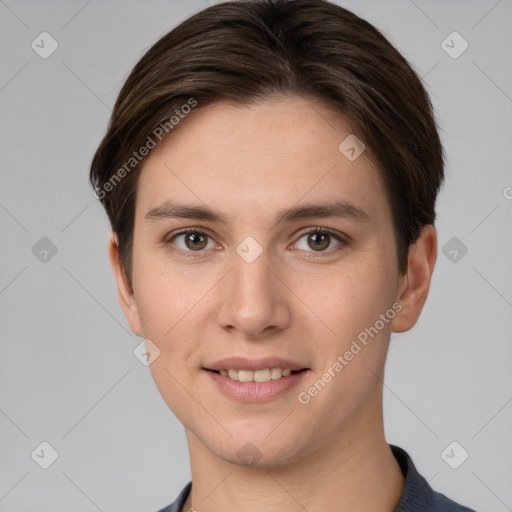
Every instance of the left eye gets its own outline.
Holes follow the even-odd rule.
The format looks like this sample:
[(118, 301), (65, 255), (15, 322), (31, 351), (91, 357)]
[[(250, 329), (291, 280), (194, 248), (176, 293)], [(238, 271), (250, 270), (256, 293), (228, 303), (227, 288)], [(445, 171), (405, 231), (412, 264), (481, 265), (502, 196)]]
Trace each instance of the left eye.
[(333, 239), (337, 241), (339, 246), (343, 244), (343, 240), (338, 236), (328, 231), (320, 229), (312, 229), (302, 235), (299, 239), (299, 241), (305, 237), (307, 241), (301, 248), (298, 241), (293, 245), (300, 249), (308, 251), (308, 248), (313, 249), (314, 252), (325, 252), (325, 249), (327, 249), (333, 240)]

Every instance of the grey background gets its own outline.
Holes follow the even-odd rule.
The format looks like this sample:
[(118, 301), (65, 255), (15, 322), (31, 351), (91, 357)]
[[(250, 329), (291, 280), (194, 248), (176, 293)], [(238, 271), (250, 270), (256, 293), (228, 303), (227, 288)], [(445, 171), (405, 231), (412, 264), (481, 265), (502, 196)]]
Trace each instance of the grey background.
[[(0, 90), (2, 166), (0, 172), (0, 323), (2, 333), (0, 367), (0, 511), (153, 511), (173, 501), (190, 476), (184, 430), (163, 402), (146, 367), (135, 358), (132, 352), (141, 340), (131, 333), (119, 306), (107, 254), (108, 221), (87, 183), (88, 165), (103, 134), (118, 91), (134, 64), (155, 41), (184, 19), (208, 5), (204, 0), (170, 1), (48, 1), (0, 0)], [(408, 333), (393, 336), (385, 384), (385, 424), (388, 441), (408, 450), (421, 473), (441, 492), (480, 511), (512, 511), (512, 343), (512, 202), (510, 148), (512, 137), (512, 0), (338, 1), (377, 26), (409, 60), (424, 80), (433, 100), (447, 154), (447, 179), (438, 203), (439, 256), (428, 301), (418, 324)], [(60, 456), (47, 470), (41, 468), (30, 456), (43, 440), (51, 444)], [(469, 43), (469, 48), (455, 60), (444, 51), (440, 43), (455, 30)], [(458, 469), (451, 469), (440, 454), (455, 440), (470, 454)], [(44, 60), (30, 46), (42, 31), (48, 31), (60, 46)], [(32, 248), (45, 236), (58, 248), (42, 262)], [(468, 248), (453, 261), (441, 250), (454, 236)]]

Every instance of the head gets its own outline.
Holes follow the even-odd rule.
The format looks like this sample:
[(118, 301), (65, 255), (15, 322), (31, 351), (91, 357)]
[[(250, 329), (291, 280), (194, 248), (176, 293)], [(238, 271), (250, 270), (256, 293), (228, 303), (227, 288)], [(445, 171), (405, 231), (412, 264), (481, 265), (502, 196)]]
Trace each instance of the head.
[[(185, 21), (151, 47), (130, 74), (117, 99), (108, 130), (92, 161), (90, 180), (109, 217), (113, 233), (109, 249), (121, 305), (133, 331), (159, 349), (151, 370), (162, 396), (187, 429), (190, 438), (216, 456), (237, 463), (239, 451), (248, 441), (260, 448), (260, 464), (285, 463), (332, 445), (344, 430), (346, 438), (369, 434), (360, 429), (380, 415), (384, 363), (391, 333), (409, 330), (416, 322), (425, 302), (436, 257), (435, 200), (443, 178), (443, 152), (428, 95), (414, 70), (378, 30), (349, 11), (324, 0), (230, 1), (207, 8)], [(281, 358), (297, 366), (296, 386), (267, 401), (240, 402), (220, 391), (212, 371), (219, 370), (224, 358)], [(289, 413), (294, 421), (281, 421)]]

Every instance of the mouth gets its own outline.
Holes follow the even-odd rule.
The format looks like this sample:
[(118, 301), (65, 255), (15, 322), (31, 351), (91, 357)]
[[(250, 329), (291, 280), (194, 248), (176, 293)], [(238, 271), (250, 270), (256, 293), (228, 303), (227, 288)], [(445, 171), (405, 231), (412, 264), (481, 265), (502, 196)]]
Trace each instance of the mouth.
[(298, 386), (305, 376), (311, 369), (302, 365), (289, 360), (271, 357), (255, 360), (251, 360), (241, 357), (221, 360), (202, 368), (222, 394), (238, 402), (252, 403), (267, 402), (272, 400), (279, 396), (287, 397), (286, 392)]

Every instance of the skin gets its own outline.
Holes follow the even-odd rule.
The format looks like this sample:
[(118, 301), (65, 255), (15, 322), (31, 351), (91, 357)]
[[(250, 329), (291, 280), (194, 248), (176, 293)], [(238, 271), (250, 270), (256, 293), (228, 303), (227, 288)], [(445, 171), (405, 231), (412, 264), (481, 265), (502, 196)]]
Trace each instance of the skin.
[[(409, 252), (407, 274), (399, 274), (390, 207), (377, 169), (367, 151), (351, 162), (337, 148), (352, 131), (341, 117), (313, 98), (287, 96), (267, 100), (255, 106), (244, 107), (224, 102), (199, 109), (182, 122), (163, 143), (152, 151), (142, 169), (136, 201), (133, 253), (133, 289), (128, 283), (120, 265), (115, 234), (110, 241), (109, 250), (120, 302), (133, 333), (152, 341), (161, 353), (149, 367), (162, 397), (187, 430), (193, 485), (186, 511), (192, 504), (199, 512), (248, 510), (281, 511), (393, 511), (401, 496), (405, 479), (384, 437), (382, 399), (384, 365), (391, 332), (402, 332), (414, 327), (426, 300), (437, 253), (437, 238), (434, 226), (426, 226)], [(218, 390), (202, 366), (229, 356), (261, 357), (272, 356), (290, 359), (310, 369), (299, 386), (265, 403), (237, 403)], [(299, 403), (296, 395), (312, 386), (361, 333), (397, 302), (403, 309), (306, 405)], [(369, 215), (365, 223), (351, 218), (308, 218), (275, 224), (276, 212), (307, 203), (322, 204), (334, 199), (349, 201)], [(227, 216), (227, 223), (207, 220), (162, 218), (146, 221), (145, 214), (167, 201), (204, 205)], [(248, 235), (254, 238), (264, 251), (250, 264), (235, 249)], [(348, 244), (329, 236), (319, 250), (315, 250), (314, 236), (302, 233), (308, 228), (320, 227), (349, 238)], [(183, 236), (173, 237), (179, 229), (194, 227), (206, 234), (199, 251)], [(248, 441), (255, 446), (260, 459), (251, 466), (236, 455)]]

